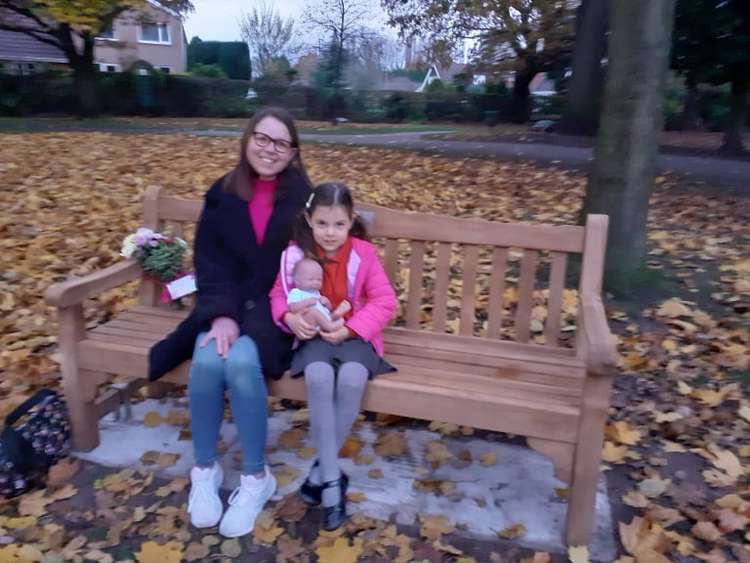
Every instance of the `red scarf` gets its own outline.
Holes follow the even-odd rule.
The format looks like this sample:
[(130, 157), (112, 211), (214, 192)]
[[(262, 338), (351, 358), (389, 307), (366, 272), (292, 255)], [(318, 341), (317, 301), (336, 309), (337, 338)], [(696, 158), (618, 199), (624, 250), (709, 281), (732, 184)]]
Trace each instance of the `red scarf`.
[[(316, 243), (316, 254), (323, 259), (324, 263), (323, 283), (321, 289), (321, 294), (327, 298), (331, 303), (331, 311), (335, 310), (341, 302), (348, 298), (348, 279), (347, 272), (349, 256), (352, 248), (351, 239), (348, 237), (343, 245), (338, 249), (333, 257), (326, 256), (326, 252)], [(351, 311), (343, 318), (348, 319), (351, 315)]]

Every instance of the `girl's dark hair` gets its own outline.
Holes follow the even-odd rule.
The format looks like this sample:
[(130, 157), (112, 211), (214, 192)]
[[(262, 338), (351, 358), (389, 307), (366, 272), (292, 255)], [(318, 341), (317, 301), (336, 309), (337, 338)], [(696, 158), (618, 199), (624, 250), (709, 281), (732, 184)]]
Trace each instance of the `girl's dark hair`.
[(315, 209), (319, 206), (331, 207), (338, 206), (345, 208), (352, 221), (352, 225), (349, 232), (350, 236), (362, 239), (368, 240), (365, 224), (361, 217), (354, 212), (354, 203), (350, 189), (344, 183), (336, 182), (318, 184), (311, 194), (305, 208), (297, 218), (293, 226), (293, 238), (297, 245), (304, 251), (307, 256), (316, 257), (315, 248), (316, 244), (313, 237), (312, 230), (307, 221), (307, 217), (311, 216)]
[(250, 200), (252, 196), (252, 189), (254, 182), (259, 176), (250, 164), (247, 158), (247, 146), (255, 129), (259, 122), (268, 117), (272, 117), (285, 125), (289, 132), (295, 154), (286, 169), (279, 174), (279, 182), (276, 191), (276, 198), (282, 197), (288, 189), (293, 176), (300, 176), (308, 185), (310, 183), (302, 161), (301, 151), (298, 132), (292, 115), (284, 108), (268, 106), (260, 109), (253, 114), (246, 127), (240, 142), (239, 158), (235, 168), (224, 177), (223, 184), (223, 189), (245, 200)]

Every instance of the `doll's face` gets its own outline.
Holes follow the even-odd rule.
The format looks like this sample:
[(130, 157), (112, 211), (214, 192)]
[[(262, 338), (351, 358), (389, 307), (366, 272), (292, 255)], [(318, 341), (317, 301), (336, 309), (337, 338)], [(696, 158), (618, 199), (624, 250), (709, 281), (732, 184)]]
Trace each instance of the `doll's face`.
[(304, 259), (296, 265), (294, 272), (294, 282), (296, 287), (302, 289), (309, 291), (320, 291), (323, 279), (323, 270), (319, 263), (313, 260), (308, 259)]

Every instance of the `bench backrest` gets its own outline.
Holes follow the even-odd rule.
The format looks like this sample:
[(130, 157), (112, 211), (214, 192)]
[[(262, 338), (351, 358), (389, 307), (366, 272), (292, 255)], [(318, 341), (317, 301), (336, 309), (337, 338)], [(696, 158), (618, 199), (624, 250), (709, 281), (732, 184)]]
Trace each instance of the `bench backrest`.
[[(503, 338), (555, 347), (569, 345), (575, 328), (573, 322), (565, 325), (563, 311), (574, 314), (577, 308), (577, 292), (566, 287), (569, 254), (583, 254), (578, 290), (600, 294), (607, 232), (607, 216), (589, 214), (585, 227), (497, 223), (489, 221), (397, 211), (364, 203), (356, 208), (368, 219), (370, 236), (381, 248), (384, 267), (399, 296), (400, 306), (396, 324), (410, 328), (494, 339)], [(169, 229), (179, 236), (185, 232), (185, 225), (197, 222), (203, 201), (164, 196), (155, 186), (146, 191), (143, 225), (155, 229)], [(141, 294), (142, 302), (154, 299), (147, 285)]]

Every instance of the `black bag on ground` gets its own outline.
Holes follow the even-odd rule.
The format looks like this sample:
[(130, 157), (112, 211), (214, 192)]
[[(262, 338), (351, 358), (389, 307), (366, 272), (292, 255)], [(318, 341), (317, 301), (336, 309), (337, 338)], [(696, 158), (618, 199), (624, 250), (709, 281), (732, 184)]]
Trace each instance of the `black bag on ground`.
[(44, 389), (39, 391), (20, 405), (6, 417), (4, 427), (0, 436), (0, 497), (9, 498), (23, 493), (41, 484), (50, 466), (70, 453), (70, 425), (65, 404), (55, 391)]

